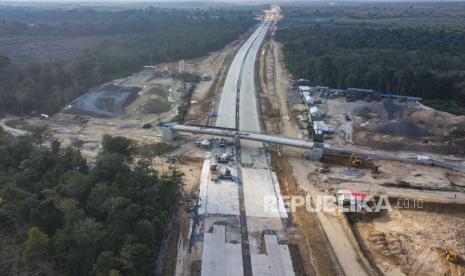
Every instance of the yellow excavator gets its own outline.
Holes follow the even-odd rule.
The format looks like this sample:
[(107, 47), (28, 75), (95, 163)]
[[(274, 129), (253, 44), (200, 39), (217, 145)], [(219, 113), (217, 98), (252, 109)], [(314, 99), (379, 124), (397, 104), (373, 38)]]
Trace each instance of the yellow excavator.
[(360, 167), (362, 163), (361, 159), (359, 157), (355, 156), (355, 155), (353, 152), (349, 159), (349, 162), (351, 166), (356, 167)]

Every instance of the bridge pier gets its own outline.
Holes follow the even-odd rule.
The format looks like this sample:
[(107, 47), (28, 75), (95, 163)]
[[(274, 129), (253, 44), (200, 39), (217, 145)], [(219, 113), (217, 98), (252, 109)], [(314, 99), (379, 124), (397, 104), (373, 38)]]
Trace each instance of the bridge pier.
[(162, 134), (163, 141), (169, 143), (174, 141), (175, 140), (176, 140), (178, 134), (176, 133), (178, 132), (173, 131), (170, 126), (161, 126)]

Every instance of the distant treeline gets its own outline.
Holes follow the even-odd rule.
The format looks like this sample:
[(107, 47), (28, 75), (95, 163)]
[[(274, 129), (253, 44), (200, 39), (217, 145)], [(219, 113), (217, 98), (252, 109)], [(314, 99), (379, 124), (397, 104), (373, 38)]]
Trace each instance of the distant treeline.
[(422, 97), (426, 99), (449, 100), (454, 101), (461, 106), (465, 106), (465, 50), (465, 31), (450, 31), (442, 29), (372, 27), (361, 25), (348, 25), (338, 26), (330, 25), (322, 26), (318, 25), (289, 29), (280, 29), (277, 35), (278, 39), (284, 43), (285, 60), (287, 67), (296, 78), (308, 78), (312, 83), (340, 88), (354, 87), (369, 88), (392, 92), (399, 95)]
[[(23, 64), (16, 64), (0, 53), (0, 113), (28, 114), (34, 112), (52, 113), (61, 109), (65, 104), (94, 86), (132, 73), (140, 69), (143, 65), (187, 59), (204, 55), (210, 51), (217, 50), (235, 39), (254, 24), (252, 11), (224, 10), (213, 9), (205, 10), (150, 9), (143, 10), (129, 10), (116, 12), (88, 10), (70, 11), (53, 11), (55, 20), (64, 19), (60, 22), (31, 24), (8, 20), (0, 20), (0, 36), (24, 38), (55, 38), (106, 35), (109, 39), (86, 48), (73, 60), (58, 60), (46, 62), (37, 62), (33, 61)], [(45, 15), (52, 12), (44, 10)], [(34, 16), (38, 16), (35, 9)], [(70, 20), (64, 20), (68, 16)], [(15, 18), (19, 17), (16, 13)]]

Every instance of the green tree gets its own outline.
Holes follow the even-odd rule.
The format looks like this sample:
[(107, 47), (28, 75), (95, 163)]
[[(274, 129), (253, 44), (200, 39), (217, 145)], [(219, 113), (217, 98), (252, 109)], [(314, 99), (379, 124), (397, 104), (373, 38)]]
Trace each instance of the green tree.
[(52, 198), (44, 200), (37, 208), (32, 209), (30, 217), (32, 223), (36, 226), (43, 230), (47, 233), (51, 235), (55, 233), (57, 229), (61, 228), (64, 222), (64, 215), (62, 211), (56, 206), (56, 201)]
[(113, 137), (107, 134), (106, 133), (103, 137), (102, 141), (103, 151), (105, 153), (117, 153), (121, 155), (122, 155), (129, 160), (130, 160), (132, 155), (134, 154), (133, 141), (124, 137), (119, 136), (115, 137)]
[(42, 262), (48, 261), (49, 255), (50, 238), (47, 234), (42, 232), (36, 227), (32, 227), (28, 232), (28, 237), (25, 243), (23, 254), (23, 260), (28, 264), (32, 266), (36, 266)]

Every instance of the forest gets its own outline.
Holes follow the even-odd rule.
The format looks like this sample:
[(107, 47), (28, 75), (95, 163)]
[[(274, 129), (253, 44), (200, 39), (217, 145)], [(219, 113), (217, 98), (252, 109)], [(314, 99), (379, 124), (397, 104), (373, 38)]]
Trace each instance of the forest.
[[(59, 111), (67, 103), (97, 85), (129, 75), (141, 69), (143, 65), (150, 65), (202, 56), (211, 51), (217, 50), (236, 39), (255, 23), (252, 11), (243, 9), (167, 9), (150, 7), (145, 9), (136, 9), (117, 11), (103, 11), (86, 8), (69, 10), (52, 10), (17, 8), (0, 8), (0, 45), (20, 45), (27, 42), (33, 48), (35, 43), (48, 43), (57, 41), (62, 43), (58, 57), (53, 56), (53, 48), (36, 50), (51, 56), (34, 59), (18, 60), (9, 52), (0, 52), (0, 113), (26, 114), (53, 113)], [(75, 52), (70, 51), (81, 38), (89, 42)]]
[(178, 198), (180, 174), (174, 171), (167, 175), (161, 175), (150, 169), (151, 158), (170, 148), (155, 144), (150, 147), (139, 148), (134, 142), (123, 137), (112, 137), (106, 134), (103, 138), (103, 147), (94, 164), (89, 164), (81, 155), (78, 142), (66, 148), (46, 129), (41, 127), (33, 127), (27, 136), (13, 137), (0, 130), (0, 233), (3, 237), (7, 233), (13, 243), (19, 243), (19, 250), (14, 251), (15, 245), (7, 246), (3, 243), (0, 259), (0, 270), (2, 275), (15, 275), (34, 272), (34, 275), (152, 275), (155, 268), (155, 260), (160, 248), (164, 227)]
[[(324, 85), (336, 88), (358, 87), (390, 92), (400, 95), (422, 97), (428, 105), (456, 114), (465, 114), (465, 51), (465, 26), (450, 25), (446, 24), (432, 28), (422, 25), (408, 24), (400, 18), (395, 26), (378, 20), (389, 18), (397, 14), (392, 10), (383, 16), (383, 9), (369, 13), (359, 9), (349, 18), (351, 8), (341, 12), (325, 13), (313, 10), (308, 11), (306, 21), (289, 18), (278, 31), (277, 38), (285, 44), (283, 49), (287, 68), (297, 78), (305, 78), (317, 85)], [(353, 18), (375, 18), (374, 21), (350, 22)], [(306, 17), (301, 10), (295, 12), (301, 19)], [(312, 21), (317, 13), (320, 22)], [(400, 13), (406, 18), (410, 18), (404, 13)]]

